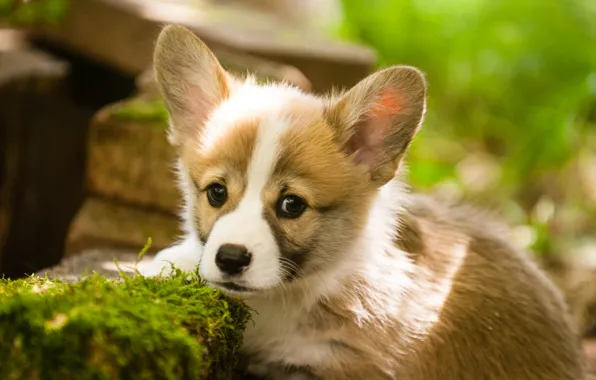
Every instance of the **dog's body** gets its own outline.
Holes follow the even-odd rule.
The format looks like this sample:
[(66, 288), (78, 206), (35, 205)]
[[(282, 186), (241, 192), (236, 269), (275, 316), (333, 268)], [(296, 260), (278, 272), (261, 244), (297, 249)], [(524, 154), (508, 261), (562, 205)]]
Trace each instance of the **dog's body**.
[(206, 47), (193, 35), (181, 27), (166, 27), (158, 40), (155, 57), (157, 79), (172, 117), (171, 140), (179, 154), (179, 172), (186, 203), (184, 214), (186, 237), (180, 244), (161, 252), (145, 273), (154, 274), (170, 261), (182, 270), (190, 270), (200, 263), (200, 274), (214, 286), (243, 299), (256, 311), (246, 330), (241, 352), (247, 372), (268, 379), (343, 379), (464, 380), (495, 379), (577, 380), (584, 378), (579, 342), (571, 325), (562, 295), (528, 257), (507, 243), (506, 231), (463, 206), (446, 207), (427, 197), (407, 194), (397, 174), (404, 153), (423, 119), (426, 87), (421, 73), (410, 67), (394, 67), (371, 75), (346, 93), (325, 100), (289, 87), (240, 82), (224, 72)]

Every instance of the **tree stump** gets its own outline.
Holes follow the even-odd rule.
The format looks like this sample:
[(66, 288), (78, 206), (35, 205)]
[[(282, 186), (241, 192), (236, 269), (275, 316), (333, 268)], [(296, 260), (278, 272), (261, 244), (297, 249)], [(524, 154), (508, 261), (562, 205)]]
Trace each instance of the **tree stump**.
[[(180, 205), (180, 198), (173, 170), (175, 162), (174, 153), (166, 138), (167, 116), (165, 108), (153, 101), (132, 99), (108, 106), (100, 110), (92, 120), (88, 139), (87, 172), (86, 186), (91, 193), (133, 206), (157, 210), (168, 213), (175, 213)], [(146, 107), (145, 115), (140, 115), (141, 107)], [(153, 116), (146, 112), (157, 112)]]
[(91, 120), (88, 133), (85, 181), (87, 196), (72, 225), (67, 239), (66, 256), (77, 254), (86, 249), (102, 247), (125, 248), (139, 251), (145, 244), (148, 238), (152, 239), (151, 252), (164, 248), (175, 241), (179, 234), (177, 213), (180, 202), (180, 196), (176, 184), (173, 169), (175, 156), (166, 138), (167, 113), (159, 99), (146, 99), (148, 94), (139, 97), (126, 100), (109, 105), (99, 110)]

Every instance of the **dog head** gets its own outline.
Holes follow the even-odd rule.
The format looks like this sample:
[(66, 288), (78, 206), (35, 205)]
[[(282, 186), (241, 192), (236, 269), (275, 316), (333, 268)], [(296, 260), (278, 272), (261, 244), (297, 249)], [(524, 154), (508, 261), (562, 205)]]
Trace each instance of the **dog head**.
[(204, 245), (199, 272), (211, 284), (240, 295), (254, 294), (317, 275), (324, 275), (326, 270), (350, 259), (351, 248), (367, 225), (372, 202), (381, 187), (393, 179), (406, 150), (424, 118), (426, 88), (423, 76), (417, 69), (404, 66), (391, 67), (372, 74), (344, 93), (324, 98), (304, 93), (295, 88), (280, 84), (259, 85), (251, 78), (236, 78), (226, 72), (206, 45), (190, 31), (180, 26), (166, 26), (158, 38), (154, 58), (157, 81), (171, 117), (169, 138), (179, 157), (183, 190), (189, 199), (187, 214), (197, 235)]

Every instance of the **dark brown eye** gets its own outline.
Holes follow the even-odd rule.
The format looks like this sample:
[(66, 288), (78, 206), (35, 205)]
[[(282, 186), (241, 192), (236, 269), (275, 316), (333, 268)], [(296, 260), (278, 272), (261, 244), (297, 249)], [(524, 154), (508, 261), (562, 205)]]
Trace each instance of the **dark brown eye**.
[(218, 208), (223, 206), (227, 200), (228, 195), (226, 187), (223, 185), (218, 183), (214, 183), (210, 185), (206, 188), (207, 197), (208, 201), (211, 206), (215, 208)]
[(277, 210), (276, 210), (278, 217), (283, 218), (293, 219), (297, 218), (303, 214), (307, 207), (306, 202), (301, 198), (295, 195), (287, 195), (280, 198), (277, 204)]

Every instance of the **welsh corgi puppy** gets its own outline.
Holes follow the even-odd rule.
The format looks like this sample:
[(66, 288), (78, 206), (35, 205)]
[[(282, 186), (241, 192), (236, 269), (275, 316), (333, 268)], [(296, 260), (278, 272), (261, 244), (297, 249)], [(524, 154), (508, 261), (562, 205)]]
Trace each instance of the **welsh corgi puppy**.
[(185, 202), (183, 215), (186, 239), (159, 254), (144, 274), (157, 274), (171, 262), (180, 269), (191, 270), (198, 265), (200, 274), (210, 285), (245, 301), (255, 312), (245, 331), (240, 373), (264, 379), (385, 380), (577, 380), (585, 378), (581, 349), (563, 297), (530, 257), (507, 242), (507, 230), (466, 206), (442, 205), (428, 196), (409, 194), (400, 176), (404, 153), (421, 125), (425, 111), (426, 83), (423, 74), (416, 68), (395, 65), (372, 74), (347, 91), (322, 98), (283, 84), (259, 84), (252, 78), (239, 79), (226, 72), (206, 45), (184, 26), (165, 26), (157, 40), (154, 57), (155, 77), (172, 119), (168, 137), (178, 155), (178, 173)]

